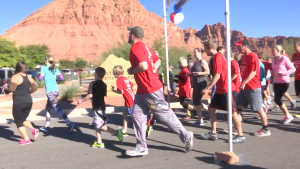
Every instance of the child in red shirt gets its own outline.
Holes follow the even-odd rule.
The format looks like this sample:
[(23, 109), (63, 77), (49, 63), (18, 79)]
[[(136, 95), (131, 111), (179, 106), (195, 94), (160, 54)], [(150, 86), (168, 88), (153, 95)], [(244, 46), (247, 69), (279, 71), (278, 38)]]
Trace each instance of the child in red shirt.
[(123, 76), (124, 74), (124, 70), (122, 66), (120, 65), (118, 65), (113, 68), (113, 75), (117, 78), (116, 83), (117, 90), (114, 90), (114, 86), (111, 86), (111, 90), (116, 93), (121, 94), (122, 94), (125, 100), (125, 106), (123, 112), (123, 136), (128, 136), (127, 132), (128, 126), (128, 114), (132, 115), (133, 106), (134, 102), (135, 94), (134, 96), (133, 90), (136, 88), (134, 84), (127, 79), (127, 78)]

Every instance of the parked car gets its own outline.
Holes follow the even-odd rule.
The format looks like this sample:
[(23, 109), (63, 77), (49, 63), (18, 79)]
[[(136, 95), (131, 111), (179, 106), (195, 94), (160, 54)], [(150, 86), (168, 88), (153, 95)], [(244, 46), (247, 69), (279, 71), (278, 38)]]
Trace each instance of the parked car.
[(78, 71), (80, 74), (84, 73), (84, 69), (78, 68), (76, 69), (74, 69), (74, 71)]
[(27, 70), (26, 73), (34, 79), (37, 79), (38, 77), (38, 72), (35, 70)]
[(81, 74), (78, 70), (74, 70), (74, 75), (76, 75), (76, 76), (80, 74)]
[(72, 70), (70, 69), (63, 69), (62, 68), (61, 73), (66, 74), (72, 74)]
[(13, 76), (14, 70), (15, 69), (0, 69), (0, 87), (4, 86), (3, 85), (3, 80), (5, 80), (9, 85), (10, 83), (11, 77)]

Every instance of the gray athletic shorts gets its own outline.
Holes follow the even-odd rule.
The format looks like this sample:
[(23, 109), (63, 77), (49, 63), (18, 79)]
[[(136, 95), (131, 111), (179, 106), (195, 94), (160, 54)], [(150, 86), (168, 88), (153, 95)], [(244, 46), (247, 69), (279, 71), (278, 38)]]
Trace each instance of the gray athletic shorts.
[(238, 106), (242, 106), (246, 108), (247, 108), (249, 104), (252, 110), (252, 111), (256, 111), (262, 108), (262, 99), (261, 88), (257, 88), (259, 89), (254, 89), (252, 90), (248, 89), (242, 90), (240, 91), (236, 98), (236, 103)]
[(109, 118), (105, 115), (105, 111), (101, 110), (93, 110), (93, 115), (94, 119), (93, 121), (93, 125), (95, 125), (97, 129), (101, 128), (104, 125), (109, 121)]
[(123, 112), (121, 113), (125, 114), (129, 114), (131, 116), (132, 115), (133, 107), (133, 106), (130, 107), (124, 106)]

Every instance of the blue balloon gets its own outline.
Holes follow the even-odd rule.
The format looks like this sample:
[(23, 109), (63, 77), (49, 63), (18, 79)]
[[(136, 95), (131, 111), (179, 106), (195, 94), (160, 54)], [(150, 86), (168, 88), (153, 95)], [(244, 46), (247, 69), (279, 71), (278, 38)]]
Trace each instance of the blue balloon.
[(180, 13), (182, 10), (182, 8), (181, 8), (177, 10), (177, 4), (175, 4), (174, 7), (174, 12), (176, 13)]

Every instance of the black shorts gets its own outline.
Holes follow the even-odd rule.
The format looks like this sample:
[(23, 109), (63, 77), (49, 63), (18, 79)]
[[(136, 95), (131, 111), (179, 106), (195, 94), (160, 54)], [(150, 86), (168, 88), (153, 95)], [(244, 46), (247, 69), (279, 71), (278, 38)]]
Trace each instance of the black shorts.
[(32, 107), (32, 103), (20, 103), (22, 104), (13, 105), (13, 117), (16, 124), (18, 128), (23, 126), (23, 123), (27, 118), (28, 117)]
[[(210, 107), (215, 108), (221, 110), (227, 111), (227, 93), (221, 94), (219, 94), (215, 93), (213, 97), (209, 106)], [(234, 91), (232, 91), (232, 104), (233, 112), (237, 112), (236, 101), (236, 92)]]
[(261, 85), (261, 88), (262, 92), (266, 90), (267, 89), (267, 85)]
[(300, 94), (300, 80), (295, 80), (294, 85), (297, 98)]
[(195, 106), (199, 106), (201, 104), (201, 100), (203, 96), (201, 93), (201, 91), (207, 87), (207, 81), (203, 81), (198, 84), (196, 85), (198, 86), (194, 86), (193, 93), (193, 103)]

